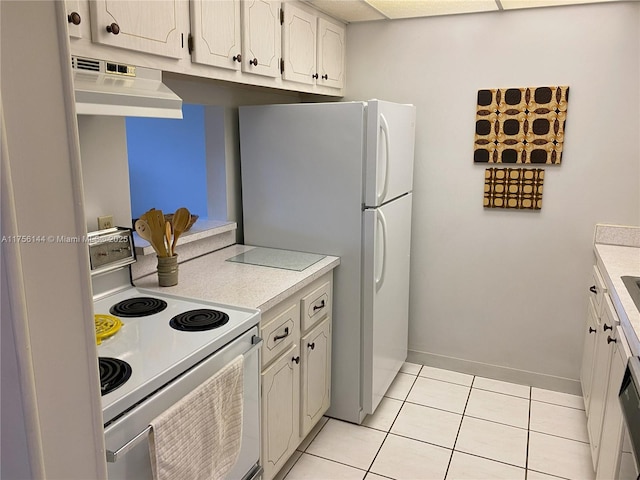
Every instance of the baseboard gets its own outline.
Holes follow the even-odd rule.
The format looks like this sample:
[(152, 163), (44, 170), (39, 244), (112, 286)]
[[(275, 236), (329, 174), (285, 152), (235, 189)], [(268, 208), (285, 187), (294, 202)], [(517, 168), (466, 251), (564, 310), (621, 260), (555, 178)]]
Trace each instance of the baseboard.
[(425, 352), (409, 350), (407, 360), (408, 362), (450, 370), (520, 384), (576, 395), (582, 395), (581, 385), (579, 380), (572, 379), (534, 372), (489, 364)]

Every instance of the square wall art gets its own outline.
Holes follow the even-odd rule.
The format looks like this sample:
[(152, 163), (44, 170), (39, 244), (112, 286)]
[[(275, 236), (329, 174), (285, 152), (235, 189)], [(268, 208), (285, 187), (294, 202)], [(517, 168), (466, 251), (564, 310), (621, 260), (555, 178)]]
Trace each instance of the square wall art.
[(485, 170), (484, 208), (495, 208), (540, 210), (542, 205), (542, 199), (544, 175), (544, 169), (504, 168), (489, 168)]
[(536, 87), (478, 90), (474, 150), (474, 163), (554, 164), (561, 164), (569, 90), (569, 86), (549, 86), (547, 87)]

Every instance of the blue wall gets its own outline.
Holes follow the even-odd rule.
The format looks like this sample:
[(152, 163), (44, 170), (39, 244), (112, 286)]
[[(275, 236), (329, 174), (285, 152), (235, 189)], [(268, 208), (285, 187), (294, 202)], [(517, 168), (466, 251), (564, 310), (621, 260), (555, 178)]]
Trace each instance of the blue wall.
[(187, 207), (191, 213), (207, 218), (206, 150), (205, 141), (204, 106), (183, 104), (183, 120), (130, 117), (126, 119), (127, 142), (129, 166), (132, 218), (137, 218), (151, 208), (161, 209), (165, 213), (172, 213), (180, 207)]

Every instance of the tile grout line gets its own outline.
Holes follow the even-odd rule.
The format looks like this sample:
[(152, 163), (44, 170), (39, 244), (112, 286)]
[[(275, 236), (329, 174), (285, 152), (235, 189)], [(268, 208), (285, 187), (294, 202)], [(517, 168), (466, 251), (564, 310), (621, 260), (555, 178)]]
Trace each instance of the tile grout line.
[(531, 425), (531, 418), (532, 396), (532, 388), (530, 385), (529, 390), (529, 403), (527, 429), (527, 443), (526, 447), (525, 466), (525, 480), (527, 480), (528, 476), (529, 453)]
[(422, 370), (422, 365), (416, 375), (411, 386), (406, 395), (404, 400), (402, 400), (402, 404), (391, 424), (389, 427), (388, 431), (385, 432), (385, 436), (377, 451), (372, 460), (368, 468), (366, 469), (365, 478), (370, 472), (375, 474), (375, 472), (371, 472), (371, 467), (372, 467), (384, 444), (390, 434), (391, 430), (401, 411), (404, 406), (406, 399), (409, 395), (419, 376), (420, 371)]
[(469, 387), (469, 391), (462, 414), (461, 413), (460, 423), (454, 442), (451, 448), (451, 453), (450, 457), (445, 473), (443, 480), (446, 480), (455, 450), (455, 448), (461, 430), (462, 424), (464, 420), (466, 409), (468, 405), (472, 391), (474, 382), (475, 382), (476, 376), (474, 375), (472, 379), (471, 384)]

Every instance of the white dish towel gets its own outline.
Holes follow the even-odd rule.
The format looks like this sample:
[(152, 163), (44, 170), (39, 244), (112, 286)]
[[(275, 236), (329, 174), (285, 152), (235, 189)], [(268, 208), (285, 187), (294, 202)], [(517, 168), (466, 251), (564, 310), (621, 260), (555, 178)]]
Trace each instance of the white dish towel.
[(205, 382), (151, 422), (151, 431), (149, 435), (150, 454), (154, 480), (216, 480), (224, 478), (234, 465), (240, 452), (242, 432), (243, 390), (243, 357), (239, 356)]

